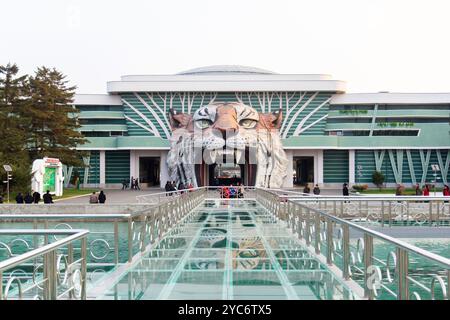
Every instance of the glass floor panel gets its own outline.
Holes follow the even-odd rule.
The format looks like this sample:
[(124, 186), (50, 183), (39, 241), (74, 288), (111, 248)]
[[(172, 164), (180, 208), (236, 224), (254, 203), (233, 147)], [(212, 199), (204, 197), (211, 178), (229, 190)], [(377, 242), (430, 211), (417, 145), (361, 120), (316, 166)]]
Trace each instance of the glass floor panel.
[(238, 201), (214, 200), (207, 200), (174, 228), (162, 239), (130, 270), (125, 273), (100, 299), (254, 299), (258, 300), (271, 299), (345, 299), (354, 298), (352, 294), (333, 274), (302, 246), (296, 237), (291, 235), (283, 222), (278, 221), (266, 210), (254, 200), (243, 199)]

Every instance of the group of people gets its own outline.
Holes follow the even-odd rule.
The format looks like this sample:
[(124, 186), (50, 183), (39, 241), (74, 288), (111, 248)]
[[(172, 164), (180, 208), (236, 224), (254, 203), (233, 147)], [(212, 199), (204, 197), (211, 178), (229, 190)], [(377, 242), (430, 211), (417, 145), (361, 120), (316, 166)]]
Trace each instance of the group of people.
[(228, 187), (229, 186), (226, 186), (219, 188), (219, 191), (221, 198), (243, 198), (244, 196), (244, 191), (243, 187), (239, 182), (238, 184), (235, 188), (232, 184)]
[(102, 189), (98, 195), (97, 194), (95, 191), (90, 195), (89, 199), (89, 203), (91, 204), (95, 204), (99, 203), (104, 204), (106, 201), (106, 196), (103, 190)]
[[(320, 195), (321, 190), (320, 189), (318, 185), (319, 184), (316, 184), (313, 189), (313, 194), (316, 195)], [(303, 193), (305, 193), (309, 194), (311, 190), (310, 189), (309, 185), (307, 184), (306, 184), (303, 190)]]
[(132, 190), (141, 190), (139, 184), (139, 178), (137, 178), (131, 177), (129, 182), (127, 179), (122, 180), (122, 190), (125, 190), (129, 188)]
[[(41, 195), (38, 191), (35, 191), (31, 192), (26, 192), (24, 196), (20, 191), (17, 195), (16, 194), (15, 200), (17, 204), (38, 204), (41, 200)], [(53, 203), (53, 198), (48, 189), (45, 194), (42, 197), (42, 199), (45, 204), (49, 204)], [(0, 203), (4, 203), (4, 196), (0, 194)]]
[[(430, 186), (427, 184), (425, 184), (421, 189), (419, 184), (416, 184), (415, 189), (415, 195), (418, 196), (429, 196), (430, 194)], [(444, 185), (443, 190), (442, 189), (443, 196), (450, 196), (450, 190), (448, 185)], [(396, 195), (403, 195), (404, 188), (402, 185), (398, 185), (396, 189)]]
[(189, 181), (186, 185), (182, 182), (179, 183), (177, 187), (176, 181), (167, 181), (165, 186), (166, 196), (171, 196), (177, 193), (178, 190), (182, 195), (186, 190), (190, 189), (189, 190), (194, 188), (193, 184), (190, 182)]

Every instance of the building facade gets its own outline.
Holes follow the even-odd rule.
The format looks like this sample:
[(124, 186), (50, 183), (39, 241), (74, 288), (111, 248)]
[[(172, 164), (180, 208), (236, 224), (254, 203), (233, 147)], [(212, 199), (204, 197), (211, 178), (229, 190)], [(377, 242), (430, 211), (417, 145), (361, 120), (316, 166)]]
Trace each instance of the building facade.
[[(371, 184), (373, 171), (381, 171), (385, 176), (388, 185), (403, 184), (450, 183), (450, 93), (346, 93), (345, 82), (333, 79), (328, 75), (279, 74), (255, 68), (238, 66), (213, 66), (190, 70), (174, 75), (142, 75), (123, 76), (120, 81), (112, 81), (107, 83), (107, 94), (79, 94), (75, 96), (74, 104), (80, 111), (81, 130), (90, 142), (79, 147), (88, 154), (84, 158), (85, 168), (64, 168), (65, 182), (69, 183), (74, 175), (79, 176), (84, 186), (107, 187), (119, 187), (123, 181), (139, 177), (142, 186), (164, 186), (168, 178), (167, 157), (171, 133), (169, 110), (190, 114), (199, 108), (214, 102), (240, 102), (253, 108), (262, 113), (276, 112), (281, 109), (283, 116), (279, 132), (288, 160), (288, 170), (283, 187), (290, 187), (312, 183), (327, 187), (335, 187), (345, 182), (352, 184)], [(432, 165), (438, 165), (439, 171), (432, 171)], [(207, 178), (202, 184), (211, 184)], [(210, 179), (215, 173), (209, 171)]]

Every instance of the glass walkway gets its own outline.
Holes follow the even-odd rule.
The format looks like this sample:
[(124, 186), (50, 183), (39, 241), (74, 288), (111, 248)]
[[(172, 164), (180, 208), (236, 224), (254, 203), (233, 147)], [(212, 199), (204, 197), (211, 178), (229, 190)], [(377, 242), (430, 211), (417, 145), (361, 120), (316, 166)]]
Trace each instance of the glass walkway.
[(125, 271), (111, 282), (111, 287), (96, 299), (128, 299), (132, 300), (147, 299), (288, 299), (358, 299), (358, 297), (328, 270), (327, 266), (319, 262), (300, 242), (289, 230), (286, 225), (254, 200), (219, 200), (205, 201), (179, 223), (147, 252), (144, 257), (138, 260), (131, 269)]

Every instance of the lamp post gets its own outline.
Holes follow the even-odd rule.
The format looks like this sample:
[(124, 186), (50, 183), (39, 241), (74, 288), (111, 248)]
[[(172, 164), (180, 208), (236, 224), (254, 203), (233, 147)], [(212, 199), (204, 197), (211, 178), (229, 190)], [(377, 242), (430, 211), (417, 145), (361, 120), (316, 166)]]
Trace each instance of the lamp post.
[(439, 165), (437, 164), (432, 164), (431, 167), (433, 171), (434, 181), (433, 188), (434, 196), (436, 196), (436, 190), (435, 190), (438, 177), (437, 176), (437, 172), (440, 171)]
[(6, 174), (7, 178), (6, 181), (2, 181), (7, 184), (7, 200), (9, 204), (10, 198), (10, 180), (12, 180), (12, 169), (10, 165), (5, 164), (3, 167), (6, 172)]

